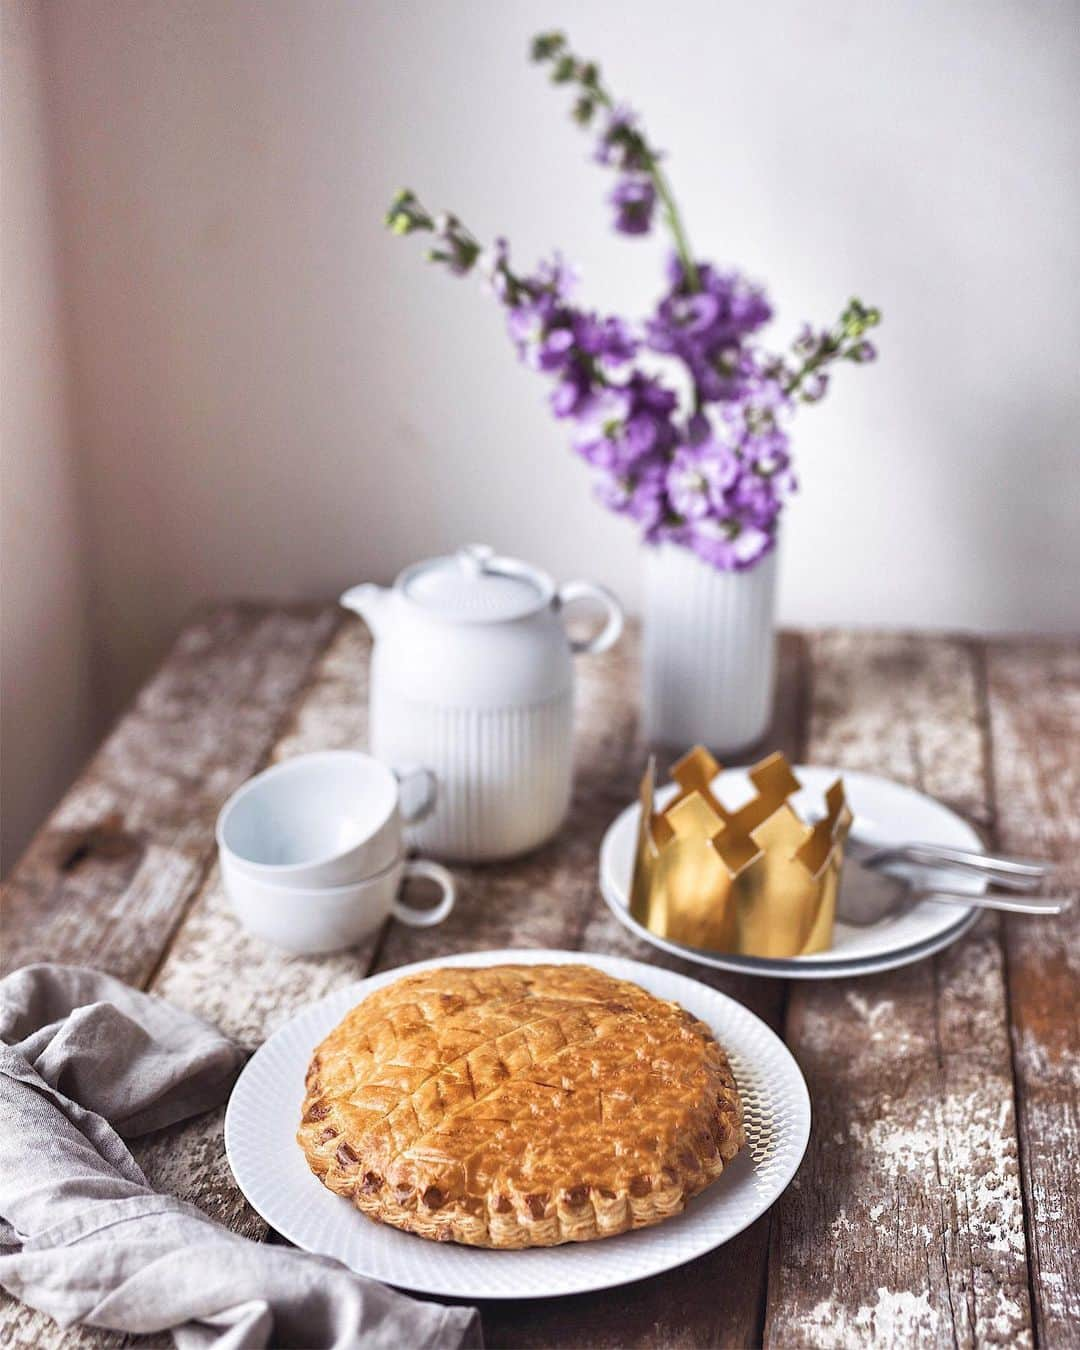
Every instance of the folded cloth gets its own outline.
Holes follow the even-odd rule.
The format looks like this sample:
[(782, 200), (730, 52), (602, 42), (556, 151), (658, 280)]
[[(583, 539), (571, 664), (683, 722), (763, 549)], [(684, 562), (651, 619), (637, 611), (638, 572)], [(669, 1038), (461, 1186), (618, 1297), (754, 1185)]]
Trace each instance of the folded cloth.
[(316, 1347), (478, 1347), (482, 1344), (477, 1311), (416, 1301), (356, 1275), (335, 1260), (247, 1240), (217, 1225), (193, 1206), (154, 1192), (122, 1140), (186, 1119), (223, 1101), (239, 1069), (243, 1054), (215, 1029), (197, 1018), (97, 971), (42, 963), (15, 972), (0, 983), (0, 1286), (66, 1327), (79, 1323), (140, 1334), (170, 1329), (180, 1350), (238, 1350), (282, 1344)]

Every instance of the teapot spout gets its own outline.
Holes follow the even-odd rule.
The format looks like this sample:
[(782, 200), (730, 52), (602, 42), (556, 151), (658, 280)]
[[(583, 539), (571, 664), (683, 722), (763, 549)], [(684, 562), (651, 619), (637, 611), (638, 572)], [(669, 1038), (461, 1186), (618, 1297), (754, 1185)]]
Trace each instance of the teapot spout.
[(340, 604), (362, 617), (374, 636), (378, 638), (388, 616), (389, 602), (392, 594), (391, 590), (372, 583), (364, 583), (351, 588), (340, 596)]

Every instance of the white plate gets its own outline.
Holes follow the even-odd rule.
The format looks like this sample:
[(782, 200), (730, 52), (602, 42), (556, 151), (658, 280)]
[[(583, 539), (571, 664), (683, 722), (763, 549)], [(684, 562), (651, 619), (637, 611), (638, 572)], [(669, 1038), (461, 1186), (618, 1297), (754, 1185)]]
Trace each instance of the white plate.
[[(786, 1046), (761, 1020), (733, 1000), (696, 981), (661, 968), (598, 954), (533, 949), (480, 952), (445, 957), (391, 970), (330, 995), (296, 1014), (250, 1059), (233, 1090), (225, 1120), (226, 1151), (235, 1178), (249, 1202), (277, 1232), (304, 1249), (336, 1257), (362, 1275), (420, 1293), (465, 1298), (531, 1298), (573, 1294), (636, 1281), (684, 1263), (730, 1240), (763, 1213), (787, 1187), (805, 1152), (810, 1129), (810, 1102), (803, 1076)], [(326, 1188), (311, 1173), (295, 1137), (304, 1093), (304, 1075), (314, 1048), (356, 1003), (375, 989), (415, 970), (446, 965), (474, 966), (506, 963), (587, 963), (615, 977), (632, 980), (659, 997), (676, 1000), (711, 1027), (730, 1058), (743, 1102), (748, 1144), (717, 1181), (696, 1197), (682, 1214), (655, 1227), (596, 1241), (520, 1251), (496, 1251), (432, 1242), (371, 1221)]]
[[(667, 952), (714, 968), (773, 977), (815, 979), (875, 973), (925, 958), (957, 940), (977, 921), (979, 911), (964, 906), (923, 901), (897, 917), (863, 928), (836, 923), (833, 947), (826, 952), (776, 960), (715, 953), (677, 943), (655, 935), (633, 918), (628, 909), (640, 810), (636, 802), (622, 811), (606, 832), (600, 851), (600, 884), (605, 901), (618, 919), (640, 938)], [(792, 805), (804, 815), (822, 812), (824, 792), (839, 777), (843, 778), (848, 802), (859, 821), (860, 832), (880, 842), (930, 842), (983, 852), (981, 840), (969, 824), (939, 802), (912, 789), (872, 774), (798, 765), (793, 769), (803, 788), (791, 798)], [(726, 806), (737, 807), (754, 793), (745, 768), (724, 770), (714, 781), (714, 790)], [(986, 888), (980, 879), (953, 873), (934, 874), (953, 889), (969, 889), (975, 894)], [(661, 807), (674, 796), (678, 788), (671, 783), (656, 794)]]

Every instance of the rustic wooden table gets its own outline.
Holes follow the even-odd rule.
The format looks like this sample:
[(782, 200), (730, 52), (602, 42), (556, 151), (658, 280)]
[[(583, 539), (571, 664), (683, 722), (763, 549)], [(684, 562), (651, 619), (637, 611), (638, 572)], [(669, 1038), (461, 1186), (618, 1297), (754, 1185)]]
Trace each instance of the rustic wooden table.
[[(831, 983), (790, 985), (690, 971), (747, 1004), (785, 1036), (809, 1081), (815, 1115), (810, 1149), (794, 1184), (774, 1208), (734, 1242), (680, 1269), (627, 1288), (569, 1299), (483, 1306), (488, 1345), (631, 1346), (1077, 1344), (1080, 1337), (1080, 1224), (1077, 1003), (1080, 915), (1066, 921), (982, 920), (965, 939), (934, 959), (888, 974)], [(517, 865), (460, 870), (461, 900), (449, 923), (432, 931), (391, 926), (372, 944), (332, 959), (285, 959), (239, 931), (225, 905), (215, 861), (213, 822), (225, 795), (266, 762), (308, 749), (365, 744), (367, 639), (360, 625), (332, 610), (229, 605), (198, 616), (35, 840), (7, 885), (3, 915), (3, 968), (48, 959), (94, 965), (199, 1013), (251, 1048), (300, 1006), (368, 973), (454, 950), (514, 946), (581, 948), (664, 962), (611, 919), (596, 888), (597, 848), (606, 825), (634, 794), (645, 754), (637, 736), (637, 634), (607, 656), (580, 663), (577, 790), (571, 822), (556, 842)], [(1080, 884), (1080, 642), (828, 632), (784, 635), (775, 720), (765, 748), (782, 747), (792, 758), (880, 772), (940, 797), (1004, 849), (1059, 859), (1063, 886)], [(222, 1110), (133, 1145), (148, 1178), (254, 1239), (274, 1238), (237, 1192), (223, 1153)], [(0, 1310), (0, 1346), (118, 1344), (121, 1338), (97, 1332), (68, 1332), (11, 1301)]]

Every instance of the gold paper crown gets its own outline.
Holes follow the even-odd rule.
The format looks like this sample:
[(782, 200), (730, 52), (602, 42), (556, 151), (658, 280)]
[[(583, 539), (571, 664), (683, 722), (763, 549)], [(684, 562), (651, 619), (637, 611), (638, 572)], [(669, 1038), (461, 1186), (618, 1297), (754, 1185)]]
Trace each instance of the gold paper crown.
[(826, 816), (812, 827), (804, 823), (786, 800), (801, 787), (783, 754), (776, 752), (748, 770), (757, 795), (738, 810), (728, 811), (710, 789), (721, 767), (704, 747), (697, 746), (671, 767), (679, 792), (663, 811), (655, 811), (655, 763), (651, 758), (640, 786), (640, 822), (630, 907), (634, 918), (659, 936), (693, 947), (763, 957), (787, 957), (826, 950), (831, 946), (843, 847), (852, 819), (840, 778), (826, 792)]

